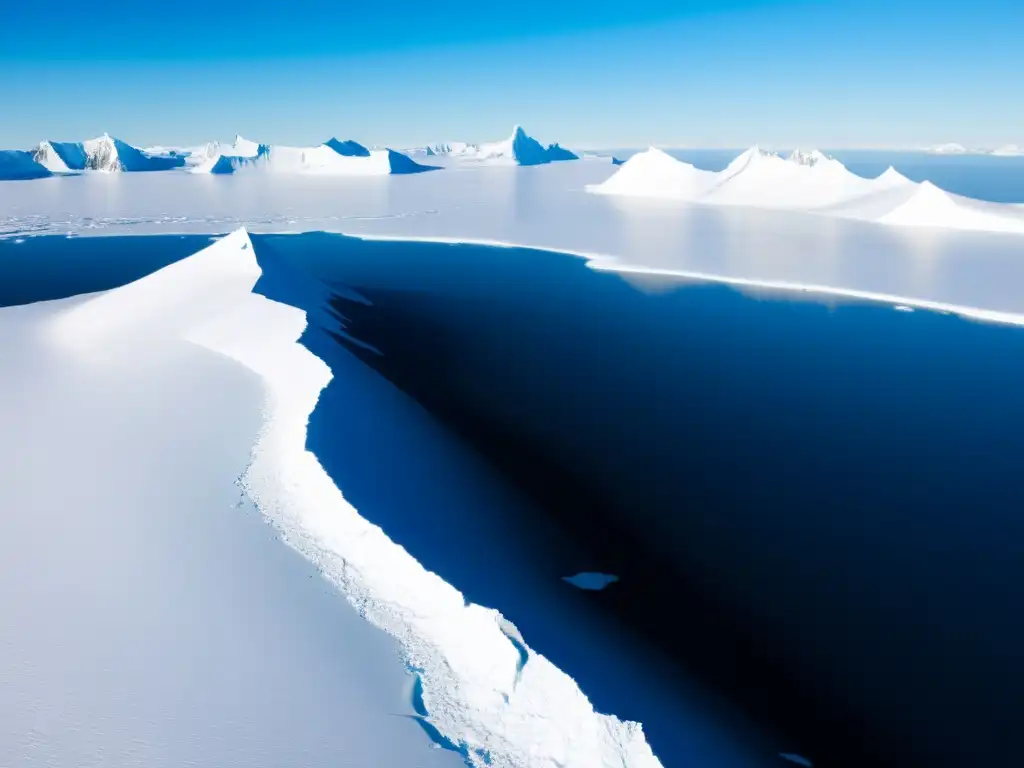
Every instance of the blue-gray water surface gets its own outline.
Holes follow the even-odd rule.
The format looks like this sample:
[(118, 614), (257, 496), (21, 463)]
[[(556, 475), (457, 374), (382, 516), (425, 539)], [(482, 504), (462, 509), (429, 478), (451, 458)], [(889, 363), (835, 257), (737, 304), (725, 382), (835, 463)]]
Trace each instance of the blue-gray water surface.
[[(350, 353), (395, 386), (374, 396), (405, 416), (391, 424), (374, 423), (346, 404), (343, 381), (332, 382), (311, 420), (309, 445), (359, 510), (472, 600), (503, 610), (533, 646), (574, 677), (600, 710), (643, 721), (651, 744), (668, 767), (708, 756), (717, 764), (778, 765), (775, 752), (797, 753), (825, 766), (1021, 764), (1016, 712), (1024, 711), (1024, 624), (1017, 611), (1024, 593), (1024, 491), (1017, 481), (1024, 426), (1024, 332), (927, 312), (903, 313), (884, 305), (819, 303), (741, 294), (722, 286), (664, 283), (651, 294), (569, 257), (520, 249), (376, 242), (315, 234), (253, 237), (258, 257), (298, 266), (321, 281), (358, 290), (371, 304), (332, 298), (347, 334), (373, 345), (382, 355), (337, 338), (309, 332), (303, 342), (320, 355)], [(8, 304), (112, 287), (195, 251), (207, 237), (0, 240), (0, 303)], [(679, 723), (697, 702), (716, 712), (722, 732), (702, 737)], [(621, 579), (601, 592), (580, 592), (560, 579), (579, 571), (611, 572)], [(450, 441), (472, 459), (453, 461), (425, 453), (428, 440)], [(490, 474), (505, 482), (454, 494), (445, 482)], [(577, 644), (576, 619), (594, 639), (593, 647)], [(415, 441), (397, 426), (417, 424)], [(745, 745), (727, 754), (729, 736)]]

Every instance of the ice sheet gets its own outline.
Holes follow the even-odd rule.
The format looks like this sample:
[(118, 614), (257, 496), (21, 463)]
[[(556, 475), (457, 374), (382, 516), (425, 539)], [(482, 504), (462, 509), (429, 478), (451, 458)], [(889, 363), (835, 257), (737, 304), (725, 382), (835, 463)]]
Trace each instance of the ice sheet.
[(588, 194), (584, 187), (608, 179), (616, 167), (581, 161), (540, 166), (452, 169), (419, 175), (375, 178), (199, 177), (181, 173), (92, 175), (0, 184), (0, 234), (15, 237), (35, 233), (113, 234), (154, 233), (224, 233), (244, 223), (253, 232), (333, 231), (365, 236), (501, 243), (562, 250), (595, 258), (601, 266), (770, 285), (783, 289), (841, 290), (852, 296), (876, 296), (907, 305), (924, 302), (1024, 315), (1024, 293), (1017, 288), (1024, 281), (1023, 238), (1014, 235), (889, 226), (802, 213), (643, 200)]
[(237, 485), (260, 427), (264, 393), (258, 378), (228, 358), (166, 334), (154, 321), (137, 329), (136, 343), (112, 344), (101, 354), (79, 354), (53, 341), (52, 318), (83, 301), (73, 300), (0, 310), (0, 458), (5, 468), (0, 488), (0, 681), (0, 764), (14, 766), (146, 766), (150, 768), (242, 768), (280, 766), (392, 765), (454, 768), (462, 764), (457, 755), (436, 749), (413, 718), (408, 676), (389, 637), (368, 625), (309, 565), (281, 544)]

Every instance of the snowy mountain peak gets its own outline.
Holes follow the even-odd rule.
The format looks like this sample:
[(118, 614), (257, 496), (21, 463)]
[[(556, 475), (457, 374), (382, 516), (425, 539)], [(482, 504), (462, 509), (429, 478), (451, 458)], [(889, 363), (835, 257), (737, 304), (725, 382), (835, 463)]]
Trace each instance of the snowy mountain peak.
[(788, 157), (787, 161), (803, 166), (809, 167), (813, 167), (831, 159), (819, 150), (808, 150), (794, 149)]
[(257, 142), (246, 139), (237, 133), (229, 150), (222, 153), (222, 154), (240, 157), (254, 157), (260, 154), (260, 149), (261, 145)]
[(758, 145), (754, 145), (742, 153), (729, 163), (724, 172), (728, 176), (734, 175), (768, 158), (778, 158), (776, 154), (763, 149)]
[(881, 182), (887, 185), (896, 185), (914, 183), (890, 165), (886, 170), (875, 179), (876, 183)]
[(107, 172), (118, 172), (124, 170), (118, 151), (118, 143), (105, 132), (102, 136), (83, 142), (86, 155), (85, 169)]

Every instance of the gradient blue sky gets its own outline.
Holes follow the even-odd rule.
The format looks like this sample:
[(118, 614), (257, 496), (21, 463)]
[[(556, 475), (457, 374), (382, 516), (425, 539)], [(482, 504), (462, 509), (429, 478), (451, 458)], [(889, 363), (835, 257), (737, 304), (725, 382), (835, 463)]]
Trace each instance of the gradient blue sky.
[(190, 143), (229, 138), (238, 132), (262, 142), (316, 144), (331, 135), (399, 147), (440, 140), (484, 140), (502, 137), (517, 122), (542, 139), (580, 147), (775, 145), (904, 147), (951, 141), (977, 145), (1024, 144), (1024, 3), (987, 0), (979, 2), (774, 2), (770, 0), (556, 0), (535, 4), (368, 3), (354, 7), (315, 0), (264, 0), (218, 5), (192, 0), (158, 5), (56, 1), (47, 4), (13, 3), (0, 10), (0, 148), (27, 147), (43, 138), (80, 140), (107, 131), (134, 144)]

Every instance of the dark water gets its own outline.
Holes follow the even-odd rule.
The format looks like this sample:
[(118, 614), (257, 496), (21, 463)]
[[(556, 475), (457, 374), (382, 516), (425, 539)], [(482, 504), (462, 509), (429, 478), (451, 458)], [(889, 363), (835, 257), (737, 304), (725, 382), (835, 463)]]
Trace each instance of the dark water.
[[(303, 342), (339, 366), (311, 421), (309, 445), (359, 510), (474, 601), (498, 608), (517, 624), (529, 643), (578, 680), (599, 709), (643, 720), (649, 740), (665, 764), (780, 765), (772, 750), (804, 754), (820, 766), (1024, 765), (1018, 726), (1024, 707), (1024, 490), (1019, 481), (1024, 444), (1024, 332), (927, 312), (901, 313), (883, 305), (826, 305), (747, 297), (722, 286), (690, 284), (650, 295), (568, 257), (525, 250), (360, 241), (331, 235), (254, 237), (257, 254), (359, 292), (370, 304), (322, 295), (345, 320), (345, 332), (376, 347), (382, 355), (311, 330)], [(0, 283), (8, 304), (16, 281), (36, 300), (45, 291), (20, 277), (46, 268), (54, 297), (71, 286), (108, 287), (118, 268), (94, 276), (95, 258), (132, 241), (149, 269), (195, 250), (206, 238), (118, 238), (91, 241), (45, 238), (19, 245), (0, 241)], [(621, 579), (603, 592), (579, 592), (559, 580), (579, 569), (614, 573)], [(682, 718), (695, 700), (720, 713), (708, 734)], [(713, 691), (770, 735), (760, 735), (699, 690)], [(12, 249), (30, 247), (34, 257), (11, 259)], [(368, 365), (346, 363), (345, 346)], [(376, 370), (395, 387), (372, 384)], [(388, 424), (370, 416), (383, 411), (395, 416)]]

